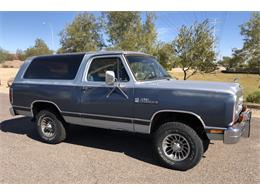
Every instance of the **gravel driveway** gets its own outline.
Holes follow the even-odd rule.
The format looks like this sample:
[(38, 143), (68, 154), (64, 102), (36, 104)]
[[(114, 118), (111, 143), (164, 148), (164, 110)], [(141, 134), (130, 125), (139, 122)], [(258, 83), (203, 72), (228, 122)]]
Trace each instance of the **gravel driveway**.
[(188, 171), (184, 172), (175, 171), (161, 167), (154, 158), (150, 142), (149, 137), (113, 131), (79, 127), (75, 126), (71, 128), (71, 134), (69, 138), (66, 142), (56, 145), (50, 145), (39, 142), (33, 125), (28, 118), (22, 117), (11, 117), (8, 112), (9, 104), (7, 94), (0, 94), (0, 183), (260, 183), (260, 118), (254, 117), (252, 121), (251, 137), (248, 139), (241, 139), (239, 143), (234, 145), (225, 145), (219, 141), (214, 141), (210, 146), (198, 166)]

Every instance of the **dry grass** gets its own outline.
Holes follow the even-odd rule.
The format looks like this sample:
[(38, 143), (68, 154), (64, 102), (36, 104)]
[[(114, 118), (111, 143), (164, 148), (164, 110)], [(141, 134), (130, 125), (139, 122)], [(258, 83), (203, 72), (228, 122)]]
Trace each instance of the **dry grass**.
[(15, 76), (17, 73), (19, 69), (17, 68), (0, 68), (0, 78), (1, 82), (0, 89), (0, 93), (8, 93), (9, 90), (7, 86), (7, 81), (11, 78), (15, 77)]
[[(260, 90), (259, 85), (260, 87), (260, 77), (259, 75), (245, 74), (226, 74), (218, 72), (219, 73), (209, 74), (198, 74), (193, 76), (188, 80), (203, 80), (212, 81), (233, 82), (234, 78), (238, 78), (240, 79), (239, 83), (240, 82), (244, 89), (245, 96), (249, 95), (248, 94), (258, 90)], [(18, 68), (0, 68), (0, 79), (1, 81), (0, 92), (8, 93), (7, 82), (10, 78), (16, 77), (15, 76), (18, 71)], [(183, 73), (175, 69), (170, 72), (171, 75), (180, 79), (183, 79)]]
[(23, 63), (23, 61), (17, 60), (14, 60), (10, 61), (6, 61), (0, 64), (0, 68), (19, 68)]

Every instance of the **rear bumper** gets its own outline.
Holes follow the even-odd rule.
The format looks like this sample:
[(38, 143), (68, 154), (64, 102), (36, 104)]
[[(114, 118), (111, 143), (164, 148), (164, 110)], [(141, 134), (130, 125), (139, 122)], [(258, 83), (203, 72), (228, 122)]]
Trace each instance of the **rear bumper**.
[(240, 137), (244, 137), (248, 138), (250, 135), (250, 124), (251, 120), (252, 112), (251, 110), (247, 110), (241, 113), (242, 116), (243, 114), (243, 119), (241, 122), (237, 123), (232, 126), (227, 128), (224, 132), (224, 138), (223, 142), (226, 144), (233, 144), (238, 142), (240, 138)]
[(31, 117), (33, 117), (31, 110), (29, 107), (17, 106), (13, 106), (9, 108), (9, 111), (12, 116), (21, 115)]
[(14, 109), (12, 108), (14, 107), (10, 107), (9, 110), (9, 111), (11, 115), (11, 116), (15, 116), (16, 114)]

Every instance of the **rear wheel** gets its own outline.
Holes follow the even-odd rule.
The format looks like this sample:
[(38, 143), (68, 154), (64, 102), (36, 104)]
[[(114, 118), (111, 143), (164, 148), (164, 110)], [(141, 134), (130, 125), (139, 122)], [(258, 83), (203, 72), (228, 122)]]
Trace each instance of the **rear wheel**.
[(194, 130), (190, 127), (182, 123), (176, 122), (167, 122), (159, 127), (159, 129), (155, 132), (154, 137), (154, 142), (155, 150), (160, 161), (166, 166), (172, 169), (184, 171), (192, 168), (199, 163), (202, 157), (204, 150), (203, 143), (201, 139)]
[(203, 143), (204, 153), (207, 151), (210, 143), (210, 140), (208, 138), (204, 138), (206, 139), (203, 139)]
[(61, 118), (53, 111), (49, 110), (42, 110), (36, 115), (37, 129), (38, 133), (42, 141), (47, 142), (45, 143), (55, 144), (59, 143), (66, 139), (66, 135), (65, 124)]

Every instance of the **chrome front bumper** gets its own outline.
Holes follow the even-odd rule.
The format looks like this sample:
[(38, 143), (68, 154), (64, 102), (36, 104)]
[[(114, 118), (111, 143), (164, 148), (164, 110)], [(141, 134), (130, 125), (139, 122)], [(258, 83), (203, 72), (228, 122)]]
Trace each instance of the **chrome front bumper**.
[(224, 132), (224, 143), (227, 144), (233, 144), (238, 142), (241, 136), (244, 137), (248, 138), (250, 135), (250, 125), (252, 112), (251, 110), (247, 110), (243, 112), (239, 115), (243, 115), (243, 120), (240, 122), (239, 122), (228, 128)]

